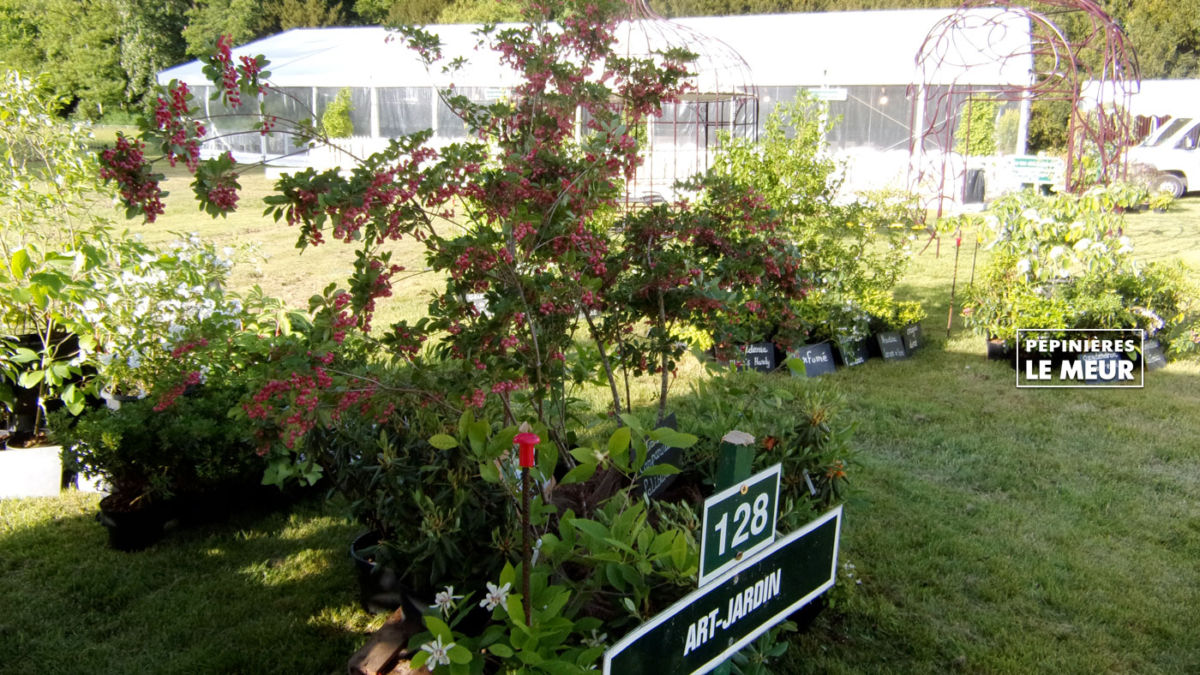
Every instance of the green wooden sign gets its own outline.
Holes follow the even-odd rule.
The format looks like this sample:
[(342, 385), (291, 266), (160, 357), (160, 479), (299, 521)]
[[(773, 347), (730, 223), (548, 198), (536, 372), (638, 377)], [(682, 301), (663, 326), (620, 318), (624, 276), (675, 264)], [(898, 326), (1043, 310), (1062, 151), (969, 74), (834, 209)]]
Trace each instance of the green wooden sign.
[(730, 656), (830, 588), (835, 582), (842, 507), (838, 506), (728, 571), (712, 583), (699, 588), (618, 641), (604, 654), (603, 671), (606, 675), (678, 675), (706, 673), (720, 665)]
[(769, 545), (775, 538), (781, 470), (781, 465), (777, 464), (745, 480), (737, 482), (706, 499), (704, 506), (698, 585), (702, 586), (747, 557)]

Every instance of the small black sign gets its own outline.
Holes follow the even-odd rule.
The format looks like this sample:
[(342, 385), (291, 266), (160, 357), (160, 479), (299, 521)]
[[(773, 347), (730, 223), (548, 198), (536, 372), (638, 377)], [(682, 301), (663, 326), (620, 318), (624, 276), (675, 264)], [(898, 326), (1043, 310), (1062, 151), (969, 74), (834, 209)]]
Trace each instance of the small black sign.
[(865, 363), (869, 357), (869, 351), (867, 339), (841, 342), (838, 345), (838, 351), (842, 361), (845, 366), (856, 366)]
[(1165, 353), (1160, 342), (1156, 339), (1145, 340), (1143, 347), (1143, 359), (1145, 369), (1149, 371), (1161, 369), (1167, 365)]
[(914, 323), (904, 327), (902, 334), (905, 346), (910, 353), (923, 346), (923, 337), (920, 324)]
[(879, 333), (876, 337), (882, 357), (887, 360), (905, 359), (909, 357), (909, 353), (907, 349), (903, 338), (900, 332), (892, 331)]
[(738, 370), (750, 369), (762, 372), (773, 372), (777, 366), (775, 355), (775, 345), (771, 342), (761, 342), (757, 343), (737, 345), (741, 355), (738, 361)]
[(787, 356), (801, 360), (804, 365), (805, 374), (810, 378), (837, 371), (836, 370), (832, 348), (828, 341), (819, 344), (802, 346), (789, 351)]
[[(647, 445), (647, 458), (642, 470), (661, 464), (668, 464), (679, 468), (682, 455), (681, 449), (665, 445), (657, 441), (650, 441)], [(676, 475), (643, 476), (639, 480), (643, 494), (651, 498), (656, 497), (674, 482)], [(666, 427), (674, 430), (678, 428), (676, 417), (674, 412), (664, 419), (659, 428)]]

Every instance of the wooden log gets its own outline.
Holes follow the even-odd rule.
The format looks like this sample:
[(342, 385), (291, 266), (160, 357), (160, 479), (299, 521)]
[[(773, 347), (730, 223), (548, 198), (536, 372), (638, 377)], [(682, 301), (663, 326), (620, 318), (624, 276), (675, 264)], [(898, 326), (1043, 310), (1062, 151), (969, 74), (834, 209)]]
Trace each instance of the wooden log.
[(424, 668), (414, 670), (408, 664), (405, 652), (409, 639), (424, 628), (420, 621), (406, 617), (403, 606), (395, 611), (365, 645), (352, 656), (348, 663), (348, 675), (426, 675), (429, 671)]

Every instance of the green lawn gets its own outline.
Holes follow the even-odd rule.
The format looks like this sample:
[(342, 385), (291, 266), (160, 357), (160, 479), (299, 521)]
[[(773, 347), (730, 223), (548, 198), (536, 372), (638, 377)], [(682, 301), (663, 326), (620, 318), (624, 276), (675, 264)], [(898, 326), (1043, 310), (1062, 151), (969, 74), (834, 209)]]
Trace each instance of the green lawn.
[[(833, 593), (834, 604), (801, 636), (777, 672), (1200, 673), (1200, 366), (1180, 361), (1148, 376), (1144, 390), (1017, 390), (1010, 366), (983, 359), (983, 340), (966, 332), (956, 318), (953, 337), (944, 337), (954, 250), (945, 245), (937, 258), (932, 247), (917, 258), (897, 296), (924, 300), (931, 314), (923, 327), (931, 343), (903, 364), (872, 361), (823, 380), (845, 396), (843, 416), (857, 424), (851, 497), (846, 506), (842, 560), (856, 566)], [(175, 533), (148, 551), (129, 555), (105, 549), (103, 529), (92, 520), (95, 497), (71, 496), (0, 503), (0, 674), (78, 668), (101, 673), (244, 672), (343, 673), (345, 661), (377, 619), (359, 612), (346, 547), (356, 530), (334, 505), (308, 504), (293, 512)], [(249, 179), (245, 210), (224, 221), (182, 212), (164, 219), (164, 227), (216, 236), (230, 245), (256, 243), (271, 254), (259, 273), (237, 277), (295, 301), (342, 275), (348, 262), (329, 246), (295, 258), (293, 230), (264, 221), (253, 206), (269, 186), (263, 179)], [(1145, 259), (1181, 256), (1200, 269), (1200, 199), (1192, 197), (1171, 213), (1130, 215), (1126, 228)], [(437, 280), (424, 278), (388, 311), (399, 315), (420, 310), (419, 294)], [(970, 245), (960, 259), (959, 286), (970, 280)], [(189, 191), (184, 181), (174, 177), (168, 185), (182, 205)], [(691, 364), (674, 385), (681, 394), (700, 369)]]

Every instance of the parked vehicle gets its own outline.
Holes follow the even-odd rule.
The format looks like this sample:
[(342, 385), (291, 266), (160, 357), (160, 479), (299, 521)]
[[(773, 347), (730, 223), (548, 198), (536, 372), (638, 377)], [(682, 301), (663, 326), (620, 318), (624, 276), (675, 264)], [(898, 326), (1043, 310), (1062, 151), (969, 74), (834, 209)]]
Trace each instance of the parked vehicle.
[(1189, 118), (1179, 117), (1167, 121), (1140, 144), (1129, 150), (1129, 161), (1151, 167), (1156, 172), (1150, 184), (1151, 193), (1164, 189), (1179, 199), (1189, 188), (1200, 189), (1200, 137), (1200, 118)]

